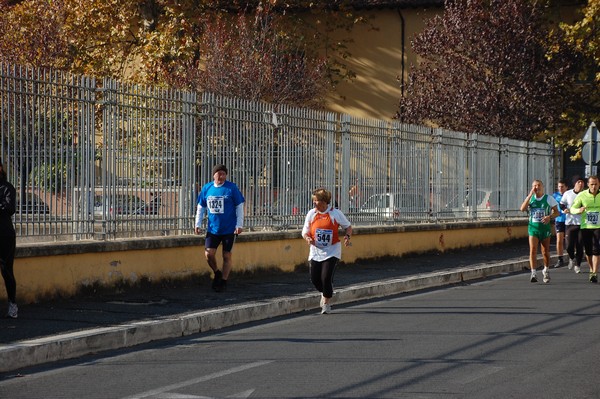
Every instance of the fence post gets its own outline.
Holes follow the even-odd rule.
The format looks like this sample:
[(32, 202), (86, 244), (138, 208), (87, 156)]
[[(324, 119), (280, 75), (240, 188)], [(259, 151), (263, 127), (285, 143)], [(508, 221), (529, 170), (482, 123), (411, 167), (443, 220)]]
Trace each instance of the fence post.
[[(340, 200), (339, 206), (343, 211), (348, 211), (350, 207), (350, 196), (345, 194), (350, 193), (350, 156), (351, 152), (350, 129), (350, 123), (351, 117), (346, 114), (340, 115), (340, 125), (341, 147), (340, 151), (341, 155), (339, 176), (340, 188), (339, 196)], [(359, 204), (351, 204), (357, 207)]]
[(468, 152), (468, 167), (470, 184), (468, 185), (469, 189), (469, 202), (471, 214), (472, 218), (477, 218), (477, 210), (478, 200), (477, 196), (478, 180), (477, 176), (478, 174), (478, 133), (467, 134), (467, 143), (466, 141)]

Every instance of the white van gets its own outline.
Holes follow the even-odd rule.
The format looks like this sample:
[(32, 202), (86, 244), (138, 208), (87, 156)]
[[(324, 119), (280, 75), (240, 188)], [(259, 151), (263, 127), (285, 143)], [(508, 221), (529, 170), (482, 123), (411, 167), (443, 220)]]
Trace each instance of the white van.
[(425, 215), (429, 212), (429, 207), (425, 201), (423, 195), (418, 193), (391, 193), (386, 193), (373, 195), (368, 198), (359, 209), (359, 213), (370, 214), (387, 219), (394, 219), (411, 217), (415, 217), (421, 215)]
[[(498, 208), (497, 206), (499, 197), (498, 191), (485, 188), (477, 188), (475, 194), (476, 207), (477, 211), (477, 217), (493, 217)], [(451, 210), (456, 217), (472, 217), (473, 207), (470, 203), (470, 193), (468, 189), (464, 195), (457, 195), (445, 204), (445, 210)]]

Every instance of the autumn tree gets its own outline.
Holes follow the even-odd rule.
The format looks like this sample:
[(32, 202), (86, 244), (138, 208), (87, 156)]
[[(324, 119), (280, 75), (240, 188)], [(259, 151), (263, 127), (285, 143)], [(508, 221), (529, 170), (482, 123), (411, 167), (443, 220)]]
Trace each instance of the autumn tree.
[(567, 48), (574, 52), (577, 58), (574, 72), (576, 77), (573, 85), (567, 89), (571, 92), (571, 102), (566, 105), (562, 115), (562, 122), (557, 133), (571, 144), (575, 146), (579, 145), (583, 134), (591, 122), (600, 123), (600, 0), (588, 0), (586, 7), (582, 8), (581, 17), (574, 24), (561, 23), (560, 28), (564, 33), (559, 40), (555, 40), (553, 51)]
[(165, 73), (164, 79), (174, 85), (247, 99), (318, 107), (332, 85), (327, 78), (327, 63), (326, 59), (304, 44), (286, 22), (282, 15), (273, 12), (268, 8), (259, 8), (251, 14), (241, 12), (233, 18), (228, 15), (218, 17), (206, 22), (197, 58), (182, 60), (172, 68), (161, 68)]
[(530, 140), (552, 128), (559, 122), (566, 94), (565, 88), (572, 84), (571, 72), (572, 62), (567, 53), (558, 52), (551, 58), (547, 57), (546, 45), (549, 32), (541, 6), (534, 2), (526, 0), (457, 0), (446, 2), (444, 13), (430, 20), (425, 30), (414, 39), (413, 48), (422, 61), (412, 69), (406, 94), (401, 100), (397, 117), (406, 122), (431, 124), (455, 130)]
[[(328, 89), (339, 80), (351, 77), (352, 73), (340, 61), (347, 57), (344, 41), (328, 41), (329, 29), (348, 29), (363, 20), (351, 12), (352, 1), (336, 1), (334, 9), (329, 2), (282, 1), (146, 0), (0, 0), (0, 60), (27, 65), (55, 68), (100, 77), (106, 76), (138, 83), (169, 84), (201, 90), (213, 90), (218, 93), (247, 98), (307, 105), (316, 105)], [(297, 12), (287, 12), (292, 9), (316, 15), (317, 27), (301, 22)]]
[(16, 64), (27, 65), (39, 67), (55, 67), (59, 69), (64, 69), (69, 67), (73, 61), (73, 53), (68, 41), (62, 33), (65, 17), (65, 6), (62, 0), (50, 2), (29, 2), (17, 5), (5, 0), (0, 0), (0, 61)]

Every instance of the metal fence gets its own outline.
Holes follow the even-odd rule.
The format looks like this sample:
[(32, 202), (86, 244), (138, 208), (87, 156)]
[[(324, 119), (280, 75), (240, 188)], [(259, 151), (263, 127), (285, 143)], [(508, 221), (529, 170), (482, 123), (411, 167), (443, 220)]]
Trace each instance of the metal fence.
[(535, 177), (553, 186), (553, 145), (443, 130), (287, 106), (234, 99), (203, 93), (199, 101), (195, 92), (125, 84), (109, 79), (97, 83), (93, 78), (0, 64), (0, 153), (11, 181), (18, 190), (18, 211), (14, 218), (20, 241), (70, 240), (192, 234), (197, 192), (204, 182), (211, 181), (210, 171), (215, 163), (227, 164), (230, 180), (238, 184), (246, 199), (246, 227), (255, 230), (274, 230), (298, 228), (311, 205), (311, 190), (322, 186), (334, 192), (335, 205), (345, 212), (354, 225), (424, 223), (491, 218), (523, 217), (518, 208)]

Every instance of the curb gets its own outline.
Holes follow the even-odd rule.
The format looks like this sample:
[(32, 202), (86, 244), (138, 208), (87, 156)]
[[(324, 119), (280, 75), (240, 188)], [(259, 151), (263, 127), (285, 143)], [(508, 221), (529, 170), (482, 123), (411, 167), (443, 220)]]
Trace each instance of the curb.
[[(315, 293), (307, 293), (298, 295), (271, 299), (198, 312), (186, 313), (158, 319), (134, 322), (110, 327), (97, 328), (28, 340), (0, 346), (0, 373), (56, 361), (70, 359), (103, 351), (126, 348), (162, 339), (182, 337), (254, 321), (258, 321), (317, 308), (319, 295)], [(514, 260), (493, 264), (485, 264), (388, 280), (382, 280), (374, 282), (343, 287), (335, 289), (335, 304), (341, 304), (396, 295), (403, 293), (444, 286), (506, 273), (518, 272), (528, 268), (528, 260)]]

